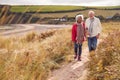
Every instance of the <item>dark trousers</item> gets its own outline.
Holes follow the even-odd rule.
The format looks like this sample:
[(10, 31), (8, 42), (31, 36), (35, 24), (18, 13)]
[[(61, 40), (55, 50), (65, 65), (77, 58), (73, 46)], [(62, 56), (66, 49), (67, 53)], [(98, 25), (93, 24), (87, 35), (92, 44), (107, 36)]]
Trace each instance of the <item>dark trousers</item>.
[(82, 52), (82, 44), (77, 44), (75, 41), (74, 45), (74, 49), (75, 55), (81, 56)]
[(88, 43), (89, 51), (93, 51), (96, 50), (97, 44), (97, 40), (96, 36), (94, 37), (88, 37)]

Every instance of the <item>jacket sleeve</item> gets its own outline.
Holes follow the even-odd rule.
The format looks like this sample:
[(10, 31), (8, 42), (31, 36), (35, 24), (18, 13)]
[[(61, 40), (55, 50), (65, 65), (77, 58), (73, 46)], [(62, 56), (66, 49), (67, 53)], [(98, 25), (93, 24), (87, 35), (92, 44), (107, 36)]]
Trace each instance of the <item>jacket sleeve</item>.
[(88, 18), (85, 22), (85, 26), (88, 31)]
[(86, 38), (86, 28), (85, 23), (83, 23), (84, 31), (84, 35)]
[(100, 20), (98, 18), (98, 33), (101, 33), (102, 29)]
[(83, 41), (86, 41), (86, 31), (87, 33), (85, 23), (83, 23), (84, 31), (84, 37)]
[(75, 42), (75, 25), (73, 25), (72, 28), (72, 41)]

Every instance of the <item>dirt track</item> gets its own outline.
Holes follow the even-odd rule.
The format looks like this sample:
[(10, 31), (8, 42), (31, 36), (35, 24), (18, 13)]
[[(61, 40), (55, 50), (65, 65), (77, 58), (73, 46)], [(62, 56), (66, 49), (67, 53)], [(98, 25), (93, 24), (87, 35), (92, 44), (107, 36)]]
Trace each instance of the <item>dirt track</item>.
[(52, 72), (49, 79), (47, 80), (86, 80), (86, 78), (88, 71), (86, 67), (87, 62), (89, 61), (88, 56), (89, 54), (87, 53), (89, 53), (87, 48), (86, 47), (83, 51), (82, 57), (82, 61), (73, 61), (70, 63), (66, 65), (59, 69)]
[[(59, 29), (64, 28), (71, 27), (71, 25), (48, 25), (34, 24), (15, 24), (13, 25), (12, 25), (9, 27), (13, 26), (17, 27), (21, 27), (21, 28), (10, 30), (5, 31), (0, 33), (2, 37), (3, 36), (8, 36), (6, 37), (11, 36), (17, 36), (15, 35), (20, 36), (27, 34), (29, 32), (33, 31), (39, 33), (41, 33), (51, 29)], [(3, 25), (3, 27), (4, 27), (4, 26)]]

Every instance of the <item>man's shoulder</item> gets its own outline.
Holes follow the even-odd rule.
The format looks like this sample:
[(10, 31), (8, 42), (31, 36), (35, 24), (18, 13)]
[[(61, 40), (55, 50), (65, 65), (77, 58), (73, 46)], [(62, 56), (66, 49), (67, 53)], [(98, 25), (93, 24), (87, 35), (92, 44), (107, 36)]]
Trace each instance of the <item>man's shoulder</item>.
[(95, 18), (94, 16), (95, 20), (99, 21), (100, 19), (96, 17)]
[(87, 18), (86, 21), (90, 20), (90, 18)]

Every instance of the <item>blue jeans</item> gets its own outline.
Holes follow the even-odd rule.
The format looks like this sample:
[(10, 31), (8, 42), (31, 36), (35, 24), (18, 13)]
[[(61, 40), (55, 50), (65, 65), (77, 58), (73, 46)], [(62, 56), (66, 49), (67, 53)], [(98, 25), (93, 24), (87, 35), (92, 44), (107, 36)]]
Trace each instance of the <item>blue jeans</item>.
[(88, 43), (89, 51), (91, 51), (96, 50), (97, 44), (97, 40), (96, 36), (94, 37), (88, 37)]
[(82, 44), (77, 44), (75, 41), (74, 45), (74, 49), (75, 55), (81, 56), (82, 50)]

